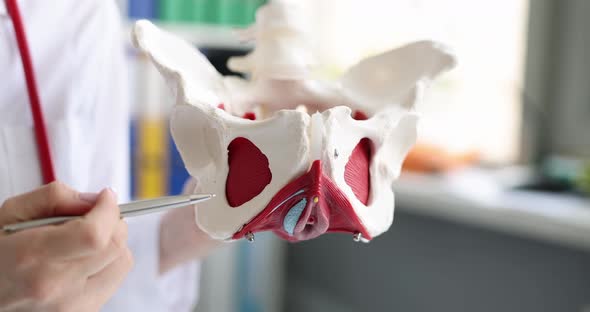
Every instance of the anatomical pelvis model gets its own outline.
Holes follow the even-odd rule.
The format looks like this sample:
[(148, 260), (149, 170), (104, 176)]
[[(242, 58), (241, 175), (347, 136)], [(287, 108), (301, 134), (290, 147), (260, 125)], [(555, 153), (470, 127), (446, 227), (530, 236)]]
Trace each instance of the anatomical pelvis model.
[(253, 237), (255, 232), (270, 231), (289, 241), (307, 240), (329, 232), (349, 233), (357, 240), (368, 241), (386, 231), (393, 222), (394, 200), (392, 183), (399, 175), (405, 155), (415, 142), (417, 117), (414, 107), (429, 83), (438, 75), (454, 66), (454, 57), (439, 43), (428, 41), (415, 42), (360, 61), (335, 81), (314, 80), (310, 71), (315, 62), (306, 45), (307, 32), (302, 26), (303, 14), (292, 0), (273, 0), (258, 10), (255, 25), (242, 33), (256, 41), (256, 47), (249, 55), (230, 59), (228, 65), (232, 70), (244, 73), (249, 79), (221, 75), (195, 47), (145, 21), (137, 21), (133, 31), (134, 44), (149, 56), (174, 92), (177, 101), (171, 117), (171, 130), (186, 167), (191, 175), (198, 179), (200, 191), (218, 194), (215, 198), (199, 205), (195, 212), (197, 224), (213, 238), (227, 240)]

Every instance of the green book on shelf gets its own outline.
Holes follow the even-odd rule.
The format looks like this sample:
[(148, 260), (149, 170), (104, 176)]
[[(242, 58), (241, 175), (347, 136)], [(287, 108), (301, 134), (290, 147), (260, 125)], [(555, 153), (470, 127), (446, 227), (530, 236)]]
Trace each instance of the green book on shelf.
[(189, 22), (205, 24), (213, 24), (217, 23), (218, 12), (217, 14), (218, 0), (159, 0), (159, 10), (160, 14), (159, 18), (163, 21), (174, 22)]
[(160, 20), (168, 22), (174, 22), (208, 24), (217, 24), (231, 26), (246, 26), (254, 23), (255, 19), (256, 10), (267, 1), (265, 0), (159, 0), (158, 11)]
[(218, 0), (193, 0), (192, 13), (191, 12), (192, 21), (199, 23), (208, 24), (218, 24)]
[(242, 15), (245, 9), (245, 5), (246, 0), (219, 0), (219, 4), (218, 19), (219, 23), (225, 25), (239, 25), (242, 19)]
[(256, 10), (267, 1), (264, 0), (218, 0), (219, 9), (218, 12), (218, 20), (220, 24), (235, 26), (246, 26), (254, 23)]
[(192, 0), (159, 0), (159, 19), (163, 21), (172, 22), (187, 22), (191, 20)]

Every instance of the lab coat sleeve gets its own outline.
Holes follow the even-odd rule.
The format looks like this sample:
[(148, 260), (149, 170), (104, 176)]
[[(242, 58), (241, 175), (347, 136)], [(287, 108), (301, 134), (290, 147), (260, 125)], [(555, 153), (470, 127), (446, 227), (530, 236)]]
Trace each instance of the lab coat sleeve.
[[(104, 125), (97, 136), (95, 155), (97, 166), (92, 169), (91, 175), (95, 182), (90, 182), (89, 188), (97, 190), (105, 186), (112, 186), (118, 193), (120, 202), (128, 201), (129, 177), (129, 108), (127, 64), (124, 51), (124, 37), (120, 21), (120, 16), (113, 1), (101, 1), (101, 13), (105, 16), (100, 40), (94, 39), (99, 53), (104, 55), (97, 56), (104, 62), (98, 71), (95, 110), (95, 118), (101, 118)], [(177, 267), (163, 275), (158, 274), (159, 262), (159, 240), (161, 215), (148, 215), (128, 219), (129, 230), (128, 243), (134, 257), (135, 265), (118, 291), (102, 310), (108, 312), (131, 311), (189, 311), (196, 301), (199, 271), (198, 262)]]

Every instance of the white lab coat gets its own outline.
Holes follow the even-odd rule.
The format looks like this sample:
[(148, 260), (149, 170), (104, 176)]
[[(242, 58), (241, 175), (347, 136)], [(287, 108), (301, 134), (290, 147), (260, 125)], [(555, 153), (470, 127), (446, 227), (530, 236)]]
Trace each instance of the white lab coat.
[[(78, 190), (96, 192), (107, 186), (114, 187), (121, 201), (129, 200), (128, 87), (121, 19), (114, 1), (94, 0), (19, 0), (48, 130), (57, 178)], [(25, 80), (11, 22), (7, 15), (4, 0), (0, 0), (0, 203), (8, 197), (39, 187), (42, 183)], [(135, 266), (119, 291), (103, 310), (109, 311), (188, 311), (196, 299), (199, 267), (195, 264), (180, 267), (163, 276), (157, 276), (159, 216), (147, 216), (129, 220), (129, 243), (135, 257)]]

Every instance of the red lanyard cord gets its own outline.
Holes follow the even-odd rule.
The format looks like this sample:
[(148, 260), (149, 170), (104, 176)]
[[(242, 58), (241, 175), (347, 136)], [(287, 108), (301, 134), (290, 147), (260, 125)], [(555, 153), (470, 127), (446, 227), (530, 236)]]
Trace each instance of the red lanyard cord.
[(5, 0), (7, 10), (11, 18), (13, 26), (15, 31), (16, 39), (20, 53), (26, 81), (29, 99), (34, 125), (35, 135), (43, 178), (45, 184), (55, 181), (55, 175), (45, 123), (35, 78), (34, 70), (27, 41), (26, 34), (18, 6), (17, 0)]

